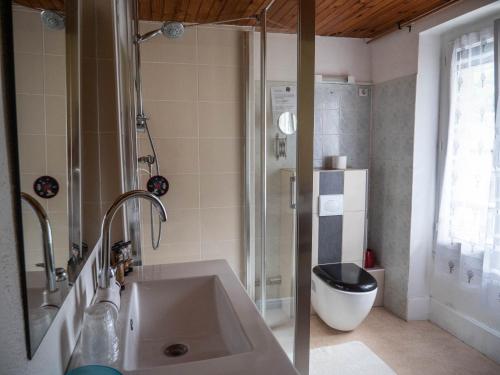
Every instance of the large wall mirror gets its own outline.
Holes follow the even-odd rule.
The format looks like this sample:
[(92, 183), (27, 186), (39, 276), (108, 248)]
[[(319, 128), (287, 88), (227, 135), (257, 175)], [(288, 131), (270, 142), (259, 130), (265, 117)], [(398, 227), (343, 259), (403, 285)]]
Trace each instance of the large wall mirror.
[[(67, 0), (63, 2), (50, 2), (17, 0), (12, 2), (12, 13), (18, 148), (18, 167), (21, 195), (23, 242), (20, 247), (20, 254), (24, 264), (26, 290), (23, 291), (26, 318), (28, 357), (33, 356), (75, 282), (82, 267), (99, 238), (100, 221), (104, 207), (100, 198), (99, 155), (98, 108), (98, 65), (95, 44), (97, 26), (94, 1)], [(44, 4), (59, 3), (59, 9), (43, 9)]]

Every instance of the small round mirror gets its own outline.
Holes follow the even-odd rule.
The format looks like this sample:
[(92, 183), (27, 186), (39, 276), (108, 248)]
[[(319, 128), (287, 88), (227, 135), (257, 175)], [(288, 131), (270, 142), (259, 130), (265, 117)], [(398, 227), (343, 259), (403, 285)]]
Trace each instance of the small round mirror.
[(291, 112), (284, 112), (279, 115), (278, 122), (278, 127), (283, 134), (287, 135), (291, 135), (295, 133), (297, 129), (297, 119), (295, 114)]

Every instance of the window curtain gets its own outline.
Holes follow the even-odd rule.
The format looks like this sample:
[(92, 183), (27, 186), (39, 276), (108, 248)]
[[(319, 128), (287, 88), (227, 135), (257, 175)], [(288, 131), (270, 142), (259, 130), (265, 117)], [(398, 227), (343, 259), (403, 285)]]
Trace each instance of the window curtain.
[(437, 170), (442, 170), (441, 183), (435, 253), (435, 272), (454, 279), (461, 287), (476, 288), (492, 308), (500, 309), (500, 121), (496, 121), (495, 116), (494, 36), (493, 27), (464, 35), (454, 41), (450, 65), (450, 107), (448, 128), (445, 132), (444, 159), (444, 168)]

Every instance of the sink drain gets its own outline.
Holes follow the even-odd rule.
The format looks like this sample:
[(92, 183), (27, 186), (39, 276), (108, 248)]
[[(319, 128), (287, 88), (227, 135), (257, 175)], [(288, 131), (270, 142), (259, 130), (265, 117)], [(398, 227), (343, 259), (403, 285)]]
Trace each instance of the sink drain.
[(189, 349), (187, 345), (181, 344), (174, 344), (169, 346), (164, 350), (164, 354), (169, 357), (177, 357), (185, 355), (188, 351)]

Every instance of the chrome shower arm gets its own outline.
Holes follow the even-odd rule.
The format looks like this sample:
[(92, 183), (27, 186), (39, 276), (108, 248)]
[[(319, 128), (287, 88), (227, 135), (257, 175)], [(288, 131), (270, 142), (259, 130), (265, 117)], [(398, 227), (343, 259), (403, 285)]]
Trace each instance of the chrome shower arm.
[(136, 38), (136, 42), (139, 43), (139, 44), (148, 40), (155, 37), (156, 36), (162, 34), (162, 30), (160, 27), (159, 29), (153, 30), (141, 35), (138, 34)]

